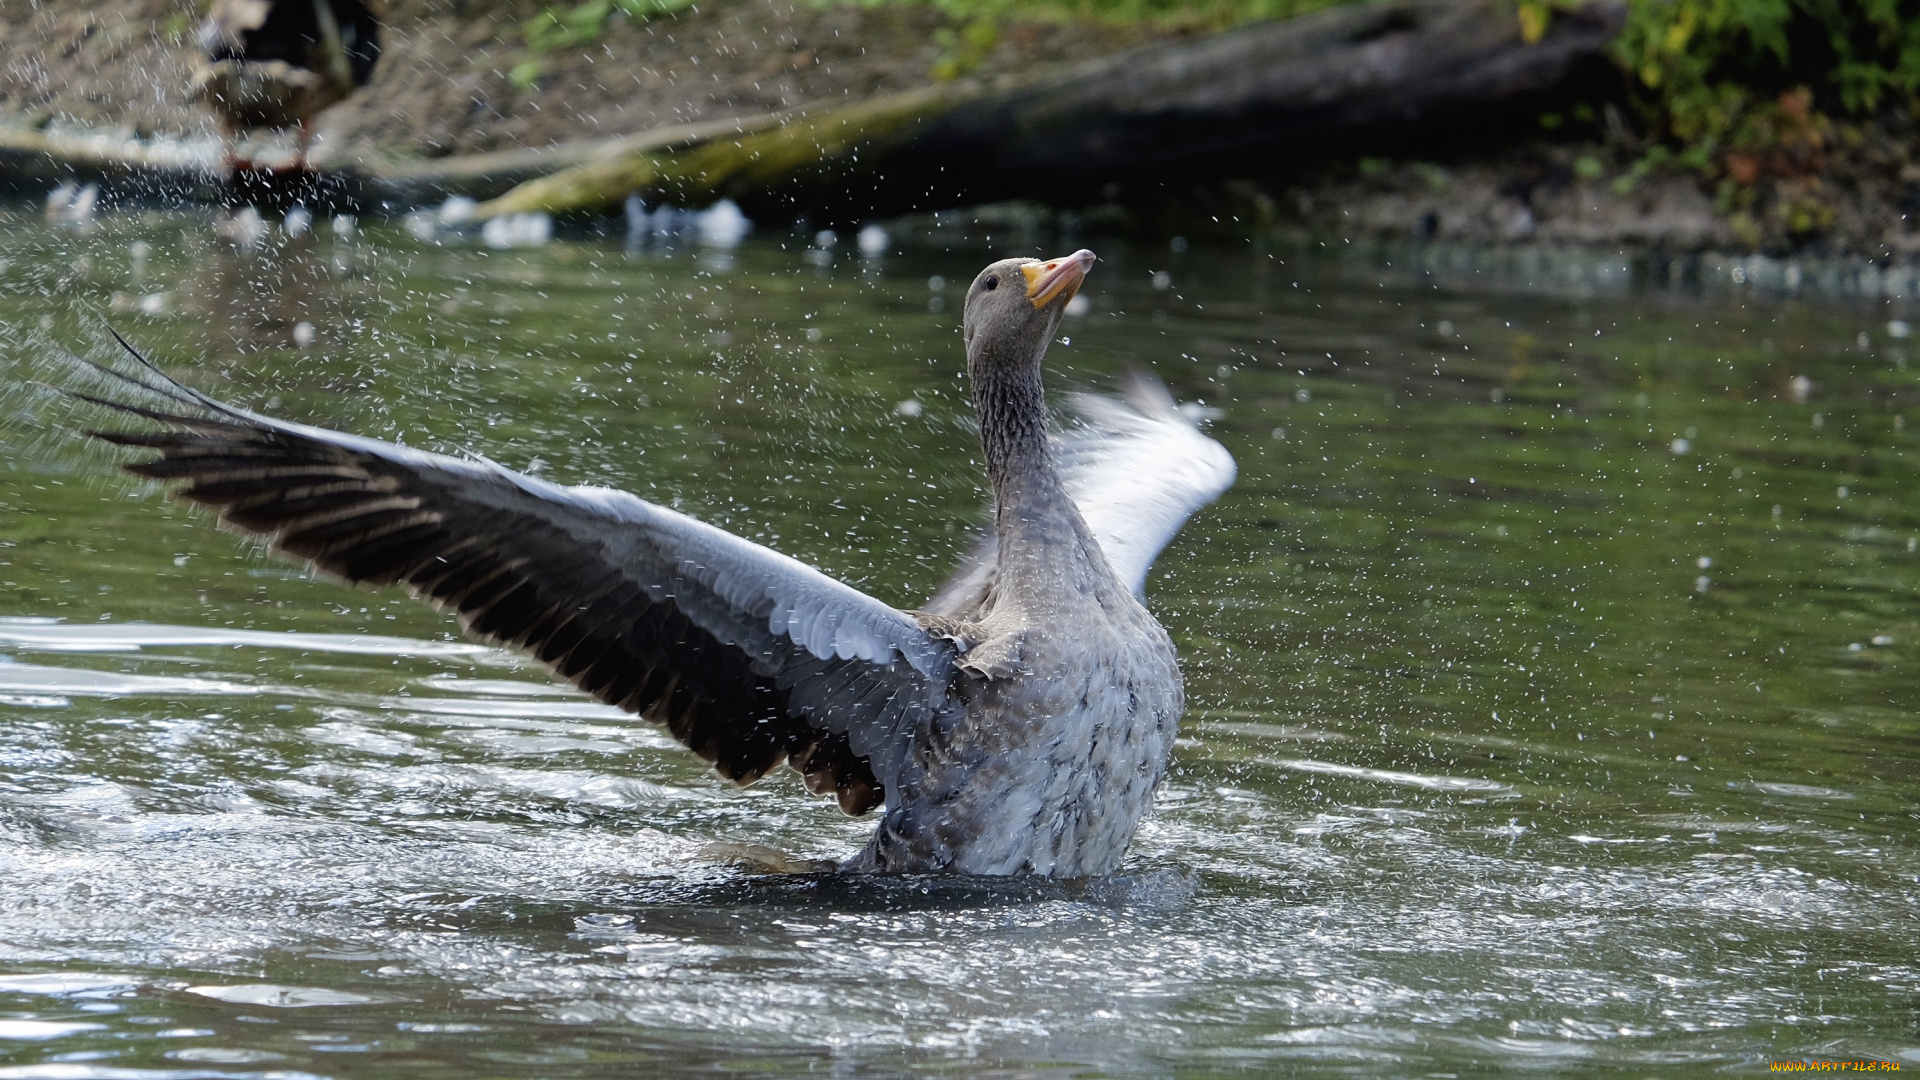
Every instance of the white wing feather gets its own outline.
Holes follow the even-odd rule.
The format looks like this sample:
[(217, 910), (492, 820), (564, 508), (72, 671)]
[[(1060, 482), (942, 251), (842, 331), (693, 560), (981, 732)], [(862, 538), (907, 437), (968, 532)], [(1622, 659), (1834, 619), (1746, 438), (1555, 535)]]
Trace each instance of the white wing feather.
[(1138, 373), (1124, 387), (1125, 401), (1083, 392), (1069, 399), (1086, 425), (1059, 439), (1056, 460), (1062, 479), (1115, 573), (1137, 595), (1142, 595), (1148, 568), (1193, 514), (1229, 489), (1238, 475), (1235, 460), (1223, 445), (1201, 432), (1181, 410), (1163, 383)]
[[(1054, 439), (1055, 463), (1063, 482), (1118, 578), (1140, 596), (1151, 564), (1193, 513), (1219, 497), (1236, 480), (1237, 466), (1226, 448), (1199, 430), (1156, 377), (1136, 372), (1122, 389), (1123, 399), (1088, 393), (1073, 394), (1069, 399), (1083, 425)], [(997, 544), (990, 530), (928, 604), (927, 611), (949, 615), (970, 614), (982, 604), (997, 561)]]

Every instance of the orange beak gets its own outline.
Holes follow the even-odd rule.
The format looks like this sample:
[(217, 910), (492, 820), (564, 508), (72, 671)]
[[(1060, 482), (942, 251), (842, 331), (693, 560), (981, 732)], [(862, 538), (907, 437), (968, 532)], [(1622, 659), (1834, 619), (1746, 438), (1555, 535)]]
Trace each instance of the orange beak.
[(1028, 297), (1034, 308), (1041, 309), (1063, 293), (1069, 300), (1077, 293), (1096, 257), (1090, 250), (1080, 249), (1071, 255), (1044, 262), (1032, 262), (1021, 268), (1028, 282)]

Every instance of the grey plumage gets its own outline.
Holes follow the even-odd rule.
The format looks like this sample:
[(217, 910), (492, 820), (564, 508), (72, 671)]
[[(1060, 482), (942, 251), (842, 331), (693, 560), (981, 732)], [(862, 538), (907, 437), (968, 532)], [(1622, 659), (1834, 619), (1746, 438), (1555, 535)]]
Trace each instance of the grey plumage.
[[(1079, 404), (1097, 425), (1079, 434), (1077, 488), (1063, 485), (1045, 434), (1039, 359), (1092, 254), (1047, 263), (1012, 259), (985, 270), (968, 297), (968, 355), (996, 507), (993, 548), (977, 588), (944, 589), (946, 601), (925, 612), (900, 611), (780, 554), (620, 491), (551, 485), (486, 462), (460, 460), (256, 415), (178, 386), (149, 365), (119, 377), (158, 397), (157, 407), (95, 397), (90, 400), (158, 422), (162, 430), (95, 432), (101, 439), (157, 454), (126, 468), (137, 475), (181, 484), (180, 497), (216, 508), (223, 521), (346, 581), (399, 585), (457, 615), (475, 636), (529, 653), (592, 695), (663, 725), (729, 779), (749, 784), (786, 761), (851, 814), (885, 806), (874, 840), (844, 866), (850, 871), (1089, 875), (1117, 867), (1164, 769), (1183, 699), (1172, 643), (1102, 553), (1104, 543), (1144, 567), (1189, 514), (1231, 482), (1231, 458), (1159, 402)], [(1207, 461), (1188, 470), (1144, 467), (1161, 481), (1114, 487), (1091, 465), (1154, 433)], [(1075, 499), (1100, 502), (1107, 537), (1090, 528)]]

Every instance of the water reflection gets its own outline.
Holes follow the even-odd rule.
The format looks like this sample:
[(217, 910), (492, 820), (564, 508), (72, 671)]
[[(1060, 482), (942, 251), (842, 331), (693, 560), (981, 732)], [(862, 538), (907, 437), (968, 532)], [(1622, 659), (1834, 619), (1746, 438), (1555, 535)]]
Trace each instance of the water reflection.
[[(1243, 478), (1167, 552), (1147, 590), (1186, 658), (1192, 706), (1169, 783), (1124, 875), (1103, 883), (863, 882), (751, 873), (715, 855), (715, 844), (767, 843), (801, 860), (844, 856), (866, 833), (784, 779), (734, 791), (652, 729), (556, 686), (403, 597), (344, 589), (245, 553), (200, 518), (112, 479), (108, 457), (45, 431), (51, 403), (25, 390), (8, 400), (0, 514), (0, 869), (0, 1076), (571, 1076), (936, 1067), (1070, 1075), (1339, 1069), (1370, 1074), (1571, 1068), (1749, 1067), (1784, 1054), (1914, 1061), (1916, 690), (1920, 528), (1899, 307), (1725, 293), (1478, 289), (1419, 264), (1103, 243), (1087, 311), (1050, 355), (1057, 385), (1095, 385), (1141, 363), (1211, 410)], [(102, 216), (86, 235), (40, 227), (36, 209), (0, 232), (0, 352), (43, 378), (49, 341), (94, 341), (110, 295), (173, 292), (190, 316), (114, 315), (161, 362), (237, 400), (416, 445), (472, 449), (559, 480), (619, 485), (754, 537), (903, 605), (919, 601), (965, 548), (982, 504), (953, 310), (929, 310), (1005, 240), (929, 248), (898, 228), (885, 260), (809, 259), (813, 236), (751, 237), (724, 266), (669, 238), (627, 252), (623, 236), (500, 250), (445, 229), (426, 242), (384, 225), (239, 253), (201, 218)], [(289, 335), (302, 319), (326, 348), (301, 349)]]

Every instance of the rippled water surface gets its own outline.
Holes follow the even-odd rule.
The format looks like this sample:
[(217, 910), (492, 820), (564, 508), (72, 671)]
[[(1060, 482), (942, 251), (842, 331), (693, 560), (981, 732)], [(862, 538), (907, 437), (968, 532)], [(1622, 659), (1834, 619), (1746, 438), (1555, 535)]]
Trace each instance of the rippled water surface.
[(0, 1077), (525, 1077), (999, 1069), (1024, 1075), (1201, 1074), (1314, 1069), (1409, 1075), (1548, 1070), (1761, 1071), (1782, 1057), (1920, 1061), (1920, 453), (1904, 419), (1920, 402), (1893, 306), (1750, 292), (1637, 291), (1517, 264), (1512, 274), (1431, 276), (1376, 259), (1241, 247), (1092, 244), (1104, 258), (1048, 362), (1054, 387), (1100, 387), (1138, 365), (1209, 408), (1242, 476), (1161, 558), (1147, 593), (1181, 649), (1192, 703), (1171, 775), (1119, 878), (1063, 884), (848, 880), (749, 873), (710, 846), (759, 842), (805, 858), (846, 856), (867, 831), (786, 776), (735, 791), (649, 726), (553, 684), (534, 665), (460, 641), (452, 622), (404, 598), (312, 580), (113, 472), (114, 456), (59, 432), (85, 421), (29, 382), (60, 379), (60, 348), (101, 355), (109, 322), (189, 383), (252, 408), (417, 445), (470, 449), (554, 480), (618, 485), (776, 546), (903, 607), (923, 600), (966, 544), (985, 499), (963, 387), (956, 312), (962, 284), (990, 257), (1079, 244), (980, 227), (870, 260), (765, 235), (730, 253), (584, 237), (512, 252), (374, 226), (234, 250), (201, 216), (120, 213), (78, 232), (17, 210), (0, 223), (0, 364), (6, 376), (0, 531)]

